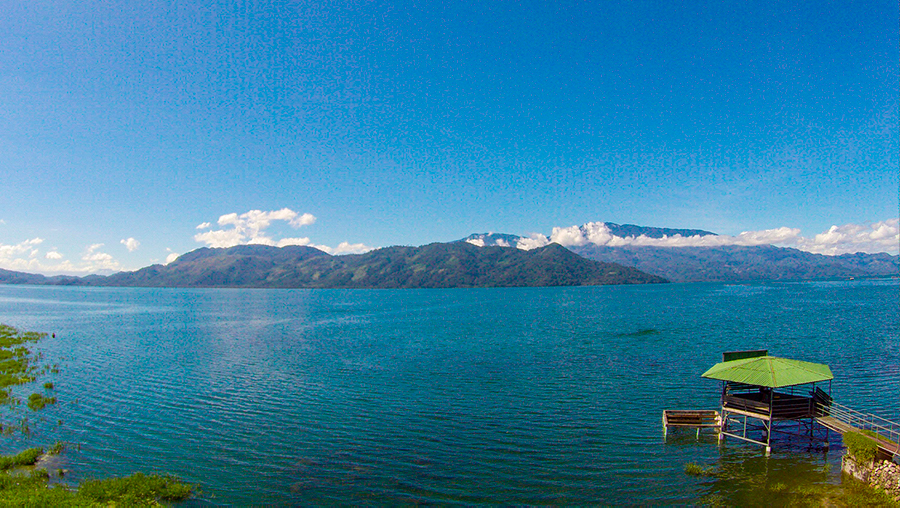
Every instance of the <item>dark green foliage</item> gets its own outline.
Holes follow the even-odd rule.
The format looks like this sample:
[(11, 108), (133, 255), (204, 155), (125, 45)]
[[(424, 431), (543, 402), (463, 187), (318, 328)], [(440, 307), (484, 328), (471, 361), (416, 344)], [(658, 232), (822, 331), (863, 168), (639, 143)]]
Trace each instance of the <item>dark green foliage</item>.
[(42, 394), (34, 393), (29, 396), (27, 404), (30, 409), (36, 411), (42, 409), (49, 404), (55, 404), (57, 401), (56, 397), (44, 397)]
[(15, 455), (5, 456), (0, 456), (0, 470), (7, 470), (13, 467), (29, 465), (34, 465), (43, 453), (43, 448), (29, 448)]
[(43, 385), (45, 389), (50, 390), (54, 388), (54, 384), (51, 382), (47, 382)]
[(848, 432), (843, 435), (843, 441), (850, 456), (858, 462), (866, 463), (874, 460), (877, 454), (878, 448), (876, 443), (869, 437), (859, 432)]

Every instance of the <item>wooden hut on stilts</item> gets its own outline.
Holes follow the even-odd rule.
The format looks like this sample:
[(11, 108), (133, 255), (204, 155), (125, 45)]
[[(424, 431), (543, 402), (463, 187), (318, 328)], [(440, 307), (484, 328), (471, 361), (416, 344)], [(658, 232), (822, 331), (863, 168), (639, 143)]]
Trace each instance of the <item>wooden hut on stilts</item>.
[[(723, 353), (723, 361), (715, 365), (705, 372), (702, 377), (721, 381), (721, 426), (719, 434), (720, 443), (727, 436), (765, 446), (767, 455), (771, 453), (772, 433), (777, 432), (806, 436), (814, 440), (815, 419), (824, 407), (830, 405), (832, 372), (827, 365), (770, 356), (766, 350)], [(820, 386), (827, 381), (827, 392)], [(823, 441), (827, 447), (827, 436)]]

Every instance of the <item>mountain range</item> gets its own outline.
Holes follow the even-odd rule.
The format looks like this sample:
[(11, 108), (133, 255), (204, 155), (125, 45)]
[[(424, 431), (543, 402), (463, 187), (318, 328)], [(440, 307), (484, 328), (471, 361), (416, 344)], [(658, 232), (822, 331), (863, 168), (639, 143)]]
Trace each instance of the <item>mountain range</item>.
[[(777, 280), (799, 280), (891, 276), (900, 275), (900, 256), (883, 253), (871, 254), (861, 253), (830, 256), (769, 245), (753, 246), (669, 247), (625, 245), (614, 246), (586, 243), (565, 247), (555, 243), (531, 250), (517, 249), (522, 236), (498, 233), (472, 234), (458, 241), (414, 247), (396, 246), (374, 250), (364, 254), (333, 256), (312, 247), (290, 246), (279, 248), (261, 245), (243, 245), (227, 248), (201, 248), (184, 254), (168, 265), (154, 265), (131, 272), (122, 272), (107, 276), (46, 276), (0, 269), (0, 283), (105, 286), (196, 287), (388, 288), (512, 287), (519, 286), (557, 286), (675, 282)], [(661, 228), (605, 223), (608, 234), (622, 238), (644, 236), (650, 238), (705, 236), (716, 234), (705, 230)]]
[(273, 288), (456, 288), (479, 287), (569, 286), (617, 284), (662, 283), (665, 279), (615, 264), (586, 259), (556, 244), (530, 251), (498, 247), (481, 248), (464, 242), (430, 244), (419, 247), (390, 247), (356, 255), (333, 256), (312, 247), (292, 246), (280, 248), (261, 245), (244, 245), (227, 248), (201, 248), (183, 255), (169, 265), (154, 265), (132, 272), (122, 272), (108, 276), (70, 277), (49, 277), (5, 271), (0, 272), (0, 282), (12, 283), (155, 287), (250, 287)]
[(864, 277), (897, 276), (900, 272), (900, 258), (884, 253), (869, 254), (859, 253), (830, 256), (768, 245), (754, 246), (684, 247), (664, 247), (632, 246), (614, 247), (590, 245), (569, 248), (574, 252), (590, 259), (621, 264), (663, 277), (674, 282), (779, 280), (804, 280)]
[[(900, 256), (883, 253), (857, 253), (832, 256), (807, 252), (792, 248), (769, 245), (748, 246), (728, 245), (709, 247), (667, 247), (624, 245), (614, 246), (586, 243), (582, 245), (571, 245), (566, 247), (584, 257), (598, 261), (616, 263), (662, 277), (674, 282), (749, 281), (758, 280), (805, 280), (864, 277), (900, 276)], [(668, 237), (719, 236), (712, 232), (696, 229), (681, 229), (648, 227), (626, 224), (604, 223), (611, 236), (622, 238), (642, 236), (657, 239)], [(507, 245), (516, 246), (523, 237), (505, 234), (484, 233), (471, 235), (461, 240), (478, 245)]]

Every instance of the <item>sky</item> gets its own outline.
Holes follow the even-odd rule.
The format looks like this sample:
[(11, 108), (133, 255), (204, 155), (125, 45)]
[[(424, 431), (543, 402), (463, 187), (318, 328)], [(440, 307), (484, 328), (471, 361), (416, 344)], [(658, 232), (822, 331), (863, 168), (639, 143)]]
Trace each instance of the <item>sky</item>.
[(337, 255), (391, 245), (420, 245), (492, 231), (526, 236), (538, 242), (575, 237), (565, 231), (596, 231), (600, 222), (711, 230), (732, 243), (770, 241), (819, 253), (898, 251), (900, 200), (898, 101), (898, 6), (896, 1), (853, 2), (651, 2), (647, 1), (569, 2), (442, 2), (114, 1), (0, 1), (0, 268), (42, 273), (86, 273), (136, 269), (201, 247), (253, 243), (314, 245)]

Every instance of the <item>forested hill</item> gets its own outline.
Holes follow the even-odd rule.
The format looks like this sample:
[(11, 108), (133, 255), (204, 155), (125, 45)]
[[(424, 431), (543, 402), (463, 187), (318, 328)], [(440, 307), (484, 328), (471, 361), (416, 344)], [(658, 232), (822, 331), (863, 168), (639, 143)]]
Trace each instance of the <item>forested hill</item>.
[(518, 286), (566, 286), (666, 282), (663, 278), (646, 274), (636, 269), (585, 259), (558, 245), (553, 245), (533, 251), (497, 247), (480, 248), (464, 243), (448, 244), (437, 243), (418, 247), (389, 247), (358, 255), (332, 256), (311, 247), (290, 247), (242, 246), (225, 249), (202, 249), (186, 254), (167, 266), (154, 265), (131, 273), (119, 273), (106, 278), (103, 285), (140, 286), (207, 287), (385, 288), (513, 287)]
[[(280, 248), (257, 245), (250, 245), (221, 249), (202, 248), (184, 255), (168, 265), (154, 265), (132, 272), (122, 272), (107, 277), (67, 278), (55, 282), (48, 278), (44, 283), (55, 283), (108, 286), (181, 287), (334, 288), (444, 288), (569, 286), (617, 284), (660, 283), (666, 279), (616, 264), (588, 260), (556, 244), (529, 251), (500, 247), (479, 247), (462, 242), (458, 243), (438, 243), (417, 247), (389, 247), (358, 255), (333, 256), (313, 248), (295, 246)], [(20, 273), (18, 278), (27, 283), (43, 283)], [(0, 282), (16, 283), (16, 281), (0, 278)]]
[(605, 262), (611, 262), (633, 267), (645, 272), (661, 276), (675, 282), (773, 280), (805, 280), (862, 277), (900, 276), (900, 256), (883, 253), (860, 253), (831, 256), (809, 253), (797, 249), (770, 246), (668, 247), (629, 246), (615, 247), (588, 245), (570, 248), (575, 252), (587, 258)]

